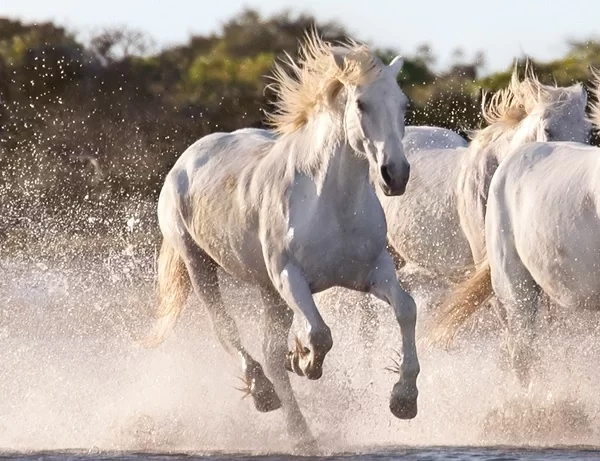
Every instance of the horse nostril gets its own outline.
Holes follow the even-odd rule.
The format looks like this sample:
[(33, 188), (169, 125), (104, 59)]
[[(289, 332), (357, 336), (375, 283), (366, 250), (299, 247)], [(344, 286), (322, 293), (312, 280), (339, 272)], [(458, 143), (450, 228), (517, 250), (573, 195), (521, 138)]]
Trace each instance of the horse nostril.
[(391, 176), (388, 170), (388, 166), (386, 165), (382, 165), (380, 169), (381, 175), (382, 178), (385, 183), (385, 184), (389, 186), (391, 183)]

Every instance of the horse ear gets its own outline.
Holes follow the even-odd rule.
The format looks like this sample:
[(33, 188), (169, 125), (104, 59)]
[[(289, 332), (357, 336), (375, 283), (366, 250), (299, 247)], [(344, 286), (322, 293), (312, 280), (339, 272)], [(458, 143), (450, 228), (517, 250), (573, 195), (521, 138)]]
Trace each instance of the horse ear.
[(393, 71), (395, 75), (398, 75), (402, 69), (404, 62), (404, 58), (399, 55), (398, 55), (390, 62), (389, 66), (392, 71)]

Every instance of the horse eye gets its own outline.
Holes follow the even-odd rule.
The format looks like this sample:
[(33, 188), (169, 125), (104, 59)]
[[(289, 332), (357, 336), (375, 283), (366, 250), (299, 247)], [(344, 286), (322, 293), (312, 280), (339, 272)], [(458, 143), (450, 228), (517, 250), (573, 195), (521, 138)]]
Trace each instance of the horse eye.
[(365, 108), (365, 103), (361, 100), (356, 100), (357, 108), (360, 112), (365, 112), (366, 106)]

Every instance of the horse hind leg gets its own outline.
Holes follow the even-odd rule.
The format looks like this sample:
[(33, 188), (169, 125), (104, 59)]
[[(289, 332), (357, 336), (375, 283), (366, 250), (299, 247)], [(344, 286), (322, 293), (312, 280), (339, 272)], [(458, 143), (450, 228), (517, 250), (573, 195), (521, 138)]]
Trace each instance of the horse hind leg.
[(507, 310), (507, 325), (506, 350), (511, 365), (518, 380), (523, 387), (528, 387), (531, 383), (531, 372), (535, 356), (533, 345), (535, 337), (535, 326), (539, 303), (539, 291), (536, 286), (532, 285), (530, 281), (524, 280), (520, 282), (525, 285), (530, 285), (529, 289), (518, 288), (520, 298), (513, 297)]
[(246, 394), (252, 397), (257, 410), (261, 412), (267, 412), (275, 410), (281, 407), (281, 403), (271, 382), (265, 375), (262, 366), (247, 351), (242, 345), (237, 325), (225, 307), (220, 293), (217, 270), (218, 264), (196, 245), (189, 237), (183, 246), (184, 250), (182, 256), (190, 276), (191, 283), (197, 295), (205, 305), (210, 315), (215, 332), (220, 343), (231, 355), (240, 357), (243, 375), (244, 388), (240, 389)]
[(316, 449), (316, 442), (306, 422), (293, 392), (289, 376), (283, 364), (288, 353), (288, 338), (293, 319), (293, 312), (275, 290), (262, 290), (262, 295), (265, 306), (265, 325), (263, 345), (263, 350), (267, 372), (273, 381), (275, 389), (282, 403), (282, 408), (285, 415), (287, 430), (290, 435), (298, 441), (298, 448), (303, 452)]
[(533, 351), (533, 345), (535, 337), (535, 325), (541, 300), (541, 289), (522, 262), (510, 237), (506, 235), (495, 235), (495, 231), (492, 231), (490, 244), (493, 249), (490, 255), (490, 264), (492, 285), (500, 306), (504, 307), (503, 312), (506, 335), (505, 346), (509, 357), (509, 361), (518, 380), (522, 386), (526, 387), (531, 384), (531, 371), (535, 355)]

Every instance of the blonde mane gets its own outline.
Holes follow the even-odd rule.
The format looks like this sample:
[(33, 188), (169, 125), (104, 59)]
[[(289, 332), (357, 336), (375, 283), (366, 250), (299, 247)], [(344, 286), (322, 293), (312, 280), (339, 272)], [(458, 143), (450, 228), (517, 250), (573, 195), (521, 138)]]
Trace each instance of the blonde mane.
[[(351, 41), (334, 46), (323, 41), (313, 29), (305, 34), (304, 42), (300, 45), (297, 63), (287, 53), (282, 61), (290, 70), (286, 71), (280, 63), (276, 63), (272, 78), (274, 82), (269, 85), (277, 97), (274, 112), (266, 114), (269, 122), (278, 134), (285, 135), (296, 131), (307, 123), (312, 115), (322, 110), (331, 109), (333, 101), (344, 85), (356, 85), (369, 82), (376, 78), (381, 71), (381, 67), (367, 46)], [(336, 63), (336, 57), (343, 58), (343, 64)]]
[(591, 118), (594, 125), (596, 129), (600, 131), (600, 70), (591, 68), (592, 76), (592, 83), (594, 86), (592, 91), (596, 99), (596, 100), (591, 106)]
[(573, 93), (571, 88), (562, 88), (555, 85), (546, 85), (541, 83), (531, 67), (530, 62), (526, 61), (523, 81), (520, 80), (517, 66), (515, 66), (508, 86), (494, 94), (488, 101), (487, 94), (482, 97), (482, 115), (488, 126), (478, 130), (474, 130), (471, 137), (475, 141), (486, 144), (492, 142), (505, 132), (507, 128), (515, 127), (529, 115), (542, 105), (559, 105), (567, 102)]

